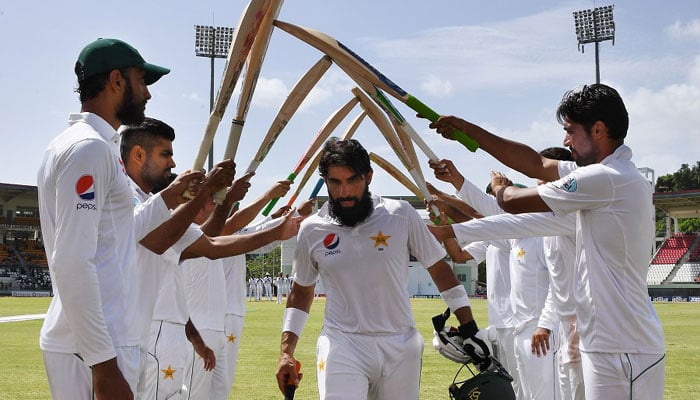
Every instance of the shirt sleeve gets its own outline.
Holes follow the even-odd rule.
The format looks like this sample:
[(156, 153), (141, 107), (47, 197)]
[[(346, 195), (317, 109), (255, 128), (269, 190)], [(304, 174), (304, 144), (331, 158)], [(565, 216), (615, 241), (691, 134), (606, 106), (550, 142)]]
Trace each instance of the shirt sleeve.
[(470, 254), (475, 262), (479, 264), (485, 260), (486, 256), (486, 251), (488, 247), (487, 243), (482, 241), (479, 241), (470, 243), (463, 247), (464, 250)]
[(317, 282), (319, 273), (317, 262), (312, 258), (310, 245), (308, 241), (308, 231), (313, 228), (302, 223), (302, 227), (299, 232), (297, 238), (297, 245), (294, 253), (293, 266), (293, 272), (294, 282), (302, 286), (311, 286)]
[(493, 196), (488, 194), (476, 187), (473, 183), (466, 179), (457, 194), (458, 197), (467, 203), (478, 212), (485, 216), (486, 216), (504, 213), (504, 211), (498, 204), (497, 199)]
[(595, 164), (576, 169), (559, 180), (538, 186), (537, 190), (540, 196), (553, 212), (559, 215), (566, 215), (579, 210), (598, 208), (610, 204), (614, 196), (615, 189), (614, 184), (609, 175), (602, 170), (606, 167), (599, 164)]
[[(62, 308), (75, 339), (78, 350), (88, 365), (93, 365), (116, 357), (116, 353), (104, 318), (95, 261), (101, 214), (111, 186), (115, 180), (117, 171), (115, 159), (107, 146), (101, 141), (86, 140), (76, 144), (57, 165), (56, 198), (56, 234), (52, 267), (55, 274), (55, 284), (61, 299)], [(78, 180), (85, 181), (89, 175), (94, 183), (94, 199), (79, 198), (75, 193)], [(79, 202), (93, 203), (95, 207), (76, 207)]]
[[(237, 233), (241, 234), (245, 234), (258, 232), (266, 229), (274, 227), (278, 225), (282, 222), (282, 218), (273, 219), (269, 217), (267, 217), (260, 221), (250, 225), (242, 229)], [(252, 251), (248, 252), (248, 254), (264, 254), (270, 252), (280, 245), (281, 241), (273, 241), (256, 249)]]
[(457, 241), (467, 243), (484, 240), (509, 239), (516, 239), (541, 236), (574, 235), (576, 226), (575, 215), (560, 216), (550, 213), (499, 214), (452, 225)]
[(138, 242), (171, 217), (171, 213), (161, 196), (159, 192), (158, 194), (152, 196), (146, 201), (135, 206), (134, 213), (134, 230), (137, 243)]
[(415, 209), (407, 203), (403, 202), (402, 205), (407, 222), (409, 251), (421, 264), (425, 268), (430, 267), (447, 256), (446, 251), (433, 235), (432, 235)]

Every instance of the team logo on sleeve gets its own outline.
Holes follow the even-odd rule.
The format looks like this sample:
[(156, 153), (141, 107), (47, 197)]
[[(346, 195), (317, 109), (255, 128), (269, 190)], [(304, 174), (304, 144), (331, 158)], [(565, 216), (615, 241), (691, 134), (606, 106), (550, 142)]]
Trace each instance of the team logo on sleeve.
[(77, 180), (75, 189), (78, 196), (83, 200), (94, 200), (95, 196), (94, 179), (92, 175), (87, 174), (82, 176)]
[(577, 181), (575, 177), (572, 176), (567, 178), (565, 182), (558, 184), (553, 185), (558, 188), (571, 193), (576, 192), (577, 188)]
[(324, 237), (323, 242), (324, 247), (329, 251), (325, 251), (325, 256), (327, 256), (341, 253), (341, 250), (337, 248), (339, 244), (340, 240), (339, 236), (334, 233), (330, 233)]

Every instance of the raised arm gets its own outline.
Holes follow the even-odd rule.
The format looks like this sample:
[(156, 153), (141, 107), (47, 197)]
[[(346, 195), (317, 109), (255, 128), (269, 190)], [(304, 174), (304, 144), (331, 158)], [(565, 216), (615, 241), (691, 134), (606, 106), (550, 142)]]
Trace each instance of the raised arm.
[(454, 140), (452, 135), (455, 130), (461, 130), (479, 143), (479, 147), (491, 155), (505, 165), (533, 178), (537, 178), (546, 181), (553, 181), (559, 178), (558, 167), (558, 161), (540, 156), (538, 152), (524, 144), (497, 136), (478, 126), (463, 119), (453, 116), (442, 116), (437, 120), (429, 125), (447, 139)]

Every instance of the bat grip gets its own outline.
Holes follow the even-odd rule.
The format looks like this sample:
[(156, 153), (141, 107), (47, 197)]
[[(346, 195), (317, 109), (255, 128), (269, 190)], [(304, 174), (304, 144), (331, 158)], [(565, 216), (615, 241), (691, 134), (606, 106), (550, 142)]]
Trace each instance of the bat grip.
[[(284, 399), (287, 400), (293, 400), (296, 388), (296, 387), (290, 379), (285, 387), (285, 395)], [(295, 361), (295, 369), (297, 374), (299, 374), (301, 368), (301, 364), (299, 361)]]
[[(406, 103), (410, 108), (417, 112), (422, 116), (433, 122), (437, 121), (440, 116), (434, 111), (415, 97), (408, 95), (408, 99)], [(462, 144), (471, 151), (474, 152), (478, 149), (479, 143), (460, 130), (455, 130), (453, 133), (453, 138)]]
[[(272, 209), (275, 205), (279, 199), (279, 197), (276, 197), (271, 200), (262, 212), (262, 215), (267, 216), (268, 216)], [(293, 181), (295, 178), (297, 174), (293, 171), (287, 178), (287, 180)]]

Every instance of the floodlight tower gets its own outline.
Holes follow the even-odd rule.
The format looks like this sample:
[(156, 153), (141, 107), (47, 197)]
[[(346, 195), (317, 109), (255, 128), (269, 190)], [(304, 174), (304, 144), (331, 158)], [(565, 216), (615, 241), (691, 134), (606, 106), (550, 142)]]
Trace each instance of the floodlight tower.
[(598, 7), (592, 10), (591, 9), (579, 11), (573, 13), (579, 50), (584, 53), (584, 44), (589, 43), (595, 43), (596, 82), (600, 84), (599, 51), (599, 43), (611, 39), (614, 46), (615, 32), (615, 24), (613, 18), (613, 11), (614, 5), (608, 5), (610, 6)]
[[(214, 58), (227, 58), (232, 39), (234, 28), (226, 27), (219, 27), (200, 25), (195, 25), (195, 30), (196, 34), (195, 41), (195, 52), (196, 56), (207, 57), (211, 59), (210, 98), (210, 113), (213, 109), (214, 105)], [(209, 170), (213, 169), (213, 143), (209, 150), (208, 164)]]

